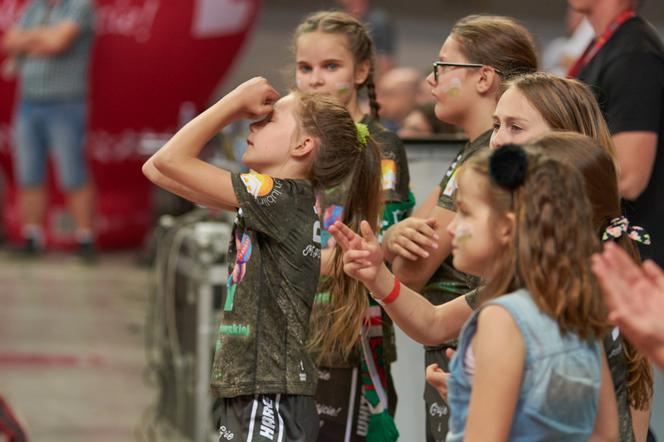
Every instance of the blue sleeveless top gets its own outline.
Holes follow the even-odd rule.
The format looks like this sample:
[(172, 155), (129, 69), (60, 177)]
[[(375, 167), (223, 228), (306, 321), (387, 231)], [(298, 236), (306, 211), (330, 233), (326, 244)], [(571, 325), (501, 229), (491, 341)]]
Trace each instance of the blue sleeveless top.
[[(509, 441), (587, 441), (593, 431), (598, 405), (601, 374), (601, 360), (600, 341), (583, 341), (574, 333), (561, 334), (557, 323), (538, 308), (527, 290), (521, 289), (490, 301), (486, 305), (494, 304), (504, 307), (513, 318), (524, 340), (526, 352), (523, 376), (509, 436)], [(477, 329), (478, 308), (466, 323), (460, 335), (458, 349), (450, 364), (450, 377), (448, 381), (448, 399), (450, 410), (450, 427), (447, 437), (448, 442), (463, 441), (472, 384), (464, 371), (464, 356)]]

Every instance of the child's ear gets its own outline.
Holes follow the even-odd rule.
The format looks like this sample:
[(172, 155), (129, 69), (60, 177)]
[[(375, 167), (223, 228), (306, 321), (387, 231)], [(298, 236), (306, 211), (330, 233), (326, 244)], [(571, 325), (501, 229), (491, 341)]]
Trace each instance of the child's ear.
[(493, 93), (497, 89), (501, 82), (500, 76), (497, 73), (493, 68), (486, 66), (479, 69), (479, 78), (476, 84), (476, 89), (479, 95), (485, 95)]
[(502, 222), (498, 223), (498, 239), (501, 245), (507, 246), (512, 240), (515, 234), (516, 226), (516, 218), (514, 212), (509, 212), (503, 217)]
[(310, 154), (314, 150), (317, 143), (316, 139), (306, 134), (302, 134), (298, 141), (291, 150), (291, 156), (302, 158)]
[(369, 60), (365, 60), (357, 65), (355, 71), (354, 76), (355, 84), (358, 86), (366, 81), (368, 77), (370, 70), (371, 65)]

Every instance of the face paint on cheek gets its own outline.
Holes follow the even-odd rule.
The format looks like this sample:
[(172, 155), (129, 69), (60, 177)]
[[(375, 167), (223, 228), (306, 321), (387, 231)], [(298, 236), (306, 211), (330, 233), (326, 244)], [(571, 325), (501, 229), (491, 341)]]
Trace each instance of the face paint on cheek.
[(447, 95), (451, 97), (457, 97), (460, 95), (461, 91), (461, 80), (458, 78), (452, 78), (449, 85), (443, 88), (443, 92)]
[(472, 232), (471, 227), (467, 224), (462, 224), (456, 229), (455, 236), (455, 241), (457, 246), (461, 246), (467, 242), (472, 238)]
[(350, 93), (351, 91), (351, 87), (352, 87), (351, 83), (345, 82), (338, 82), (336, 85), (336, 89), (339, 96), (344, 96)]

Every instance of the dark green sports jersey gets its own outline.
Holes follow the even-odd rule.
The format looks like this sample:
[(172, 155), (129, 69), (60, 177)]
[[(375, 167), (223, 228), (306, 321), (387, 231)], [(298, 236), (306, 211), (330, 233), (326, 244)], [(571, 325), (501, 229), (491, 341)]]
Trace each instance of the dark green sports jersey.
[(239, 206), (228, 256), (234, 258), (230, 265), (226, 296), (224, 301), (213, 368), (212, 388), (221, 398), (245, 395), (282, 393), (294, 395), (314, 395), (317, 377), (314, 363), (306, 348), (309, 335), (309, 320), (320, 271), (320, 220), (315, 208), (315, 197), (310, 183), (302, 180), (279, 179), (256, 173), (232, 174), (232, 182)]
[[(423, 294), (432, 304), (439, 305), (449, 301), (476, 288), (479, 283), (479, 278), (459, 271), (453, 265), (453, 258), (450, 254), (432, 276), (423, 290)], [(449, 167), (440, 183), (440, 195), (438, 201), (438, 206), (451, 211), (456, 211), (454, 200), (457, 188), (456, 175), (461, 165), (470, 157), (481, 149), (488, 147), (492, 131), (487, 131), (473, 141), (468, 143), (460, 150), (455, 159)]]
[(361, 122), (367, 126), (372, 137), (379, 146), (381, 150), (381, 166), (382, 186), (384, 193), (384, 202), (406, 202), (409, 198), (409, 183), (410, 179), (407, 159), (405, 149), (401, 140), (397, 135), (389, 131), (373, 118), (369, 116), (365, 116)]

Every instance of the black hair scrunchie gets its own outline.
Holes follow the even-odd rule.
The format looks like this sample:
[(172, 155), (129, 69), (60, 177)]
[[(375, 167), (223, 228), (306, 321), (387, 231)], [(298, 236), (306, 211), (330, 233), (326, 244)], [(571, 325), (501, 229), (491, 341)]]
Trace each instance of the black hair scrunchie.
[(527, 155), (523, 148), (519, 145), (509, 144), (499, 148), (489, 157), (489, 175), (494, 182), (501, 187), (513, 191), (524, 183), (528, 165)]

